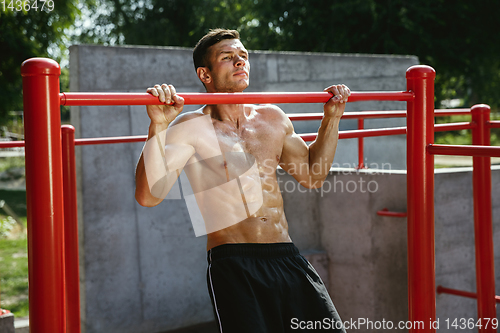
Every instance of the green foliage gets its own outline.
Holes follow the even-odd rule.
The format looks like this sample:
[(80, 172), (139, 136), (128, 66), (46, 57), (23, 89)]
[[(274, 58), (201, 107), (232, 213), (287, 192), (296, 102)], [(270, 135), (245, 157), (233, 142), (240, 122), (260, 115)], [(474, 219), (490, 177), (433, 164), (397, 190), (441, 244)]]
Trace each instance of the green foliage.
[[(5, 200), (5, 201), (17, 216), (21, 217), (27, 217), (26, 202), (26, 190), (20, 190), (0, 189), (0, 200)], [(0, 213), (4, 213), (1, 210)]]
[(0, 218), (0, 239), (6, 237), (7, 237), (14, 228), (16, 224), (16, 221), (11, 217), (9, 216), (5, 218)]
[(83, 30), (80, 41), (90, 41), (108, 44), (137, 44), (193, 47), (201, 36), (211, 28), (220, 27), (238, 29), (247, 48), (268, 50), (289, 51), (388, 54), (406, 54), (417, 55), (421, 62), (433, 66), (438, 74), (436, 82), (436, 106), (444, 99), (458, 98), (467, 106), (477, 103), (487, 103), (497, 109), (500, 105), (500, 35), (496, 33), (496, 14), (500, 12), (500, 2), (480, 0), (473, 3), (465, 0), (421, 0), (417, 1), (399, 0), (352, 0), (348, 1), (316, 0), (186, 0), (96, 0), (90, 8), (94, 25)]
[(90, 14), (90, 19), (94, 24), (87, 26), (83, 24), (79, 27), (83, 33), (76, 37), (77, 41), (87, 43), (118, 44), (153, 45), (178, 46), (193, 47), (201, 36), (211, 28), (222, 27), (237, 29), (243, 28), (252, 17), (253, 0), (230, 1), (210, 0), (201, 1), (197, 0), (134, 0), (130, 1), (118, 0), (95, 0), (87, 5), (85, 12)]
[[(15, 157), (4, 157), (0, 158), (0, 172), (8, 170), (12, 168), (24, 167), (25, 165), (25, 158), (22, 156), (19, 156)], [(0, 200), (2, 197), (2, 190), (0, 190)]]
[[(436, 87), (436, 107), (445, 99), (459, 99), (464, 107), (478, 103), (487, 103), (495, 110), (500, 108), (500, 36), (496, 32), (496, 14), (500, 12), (500, 2), (483, 0), (472, 2), (464, 0), (352, 0), (348, 1), (324, 0), (77, 0), (58, 0), (52, 12), (0, 12), (0, 124), (7, 111), (22, 109), (20, 67), (22, 61), (33, 56), (59, 56), (67, 53), (66, 46), (70, 41), (80, 43), (155, 45), (193, 47), (201, 36), (211, 28), (224, 27), (239, 30), (247, 49), (290, 51), (417, 55), (421, 62), (432, 66), (437, 70)], [(68, 73), (64, 71), (61, 77), (62, 90), (68, 90)], [(82, 12), (86, 20), (75, 20)], [(63, 112), (63, 119), (68, 119), (67, 107)]]
[[(56, 0), (52, 12), (47, 5), (41, 12), (41, 2), (38, 3), (38, 10), (19, 11), (7, 8), (0, 8), (0, 123), (5, 123), (9, 111), (17, 111), (22, 110), (22, 80), (20, 72), (20, 68), (23, 61), (29, 58), (39, 56), (50, 56), (60, 62), (61, 49), (65, 48), (64, 42), (66, 41), (65, 29), (69, 28), (79, 14), (77, 2), (69, 0)], [(10, 1), (5, 1), (7, 7)]]

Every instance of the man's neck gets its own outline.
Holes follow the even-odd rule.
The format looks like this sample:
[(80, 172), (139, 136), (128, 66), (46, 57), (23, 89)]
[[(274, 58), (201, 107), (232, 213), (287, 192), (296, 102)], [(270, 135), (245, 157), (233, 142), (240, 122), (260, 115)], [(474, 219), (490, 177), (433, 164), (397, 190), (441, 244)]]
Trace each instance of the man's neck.
[(246, 117), (244, 104), (219, 104), (217, 105), (206, 105), (205, 109), (209, 115), (213, 118), (223, 122), (232, 123), (237, 129), (242, 120)]

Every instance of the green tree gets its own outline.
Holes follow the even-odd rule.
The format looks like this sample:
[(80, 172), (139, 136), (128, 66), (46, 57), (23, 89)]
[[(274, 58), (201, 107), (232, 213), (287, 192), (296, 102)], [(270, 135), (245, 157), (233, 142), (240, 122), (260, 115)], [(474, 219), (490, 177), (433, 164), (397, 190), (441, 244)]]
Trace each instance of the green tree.
[(82, 33), (74, 39), (79, 42), (93, 42), (105, 44), (113, 44), (175, 46), (193, 47), (201, 36), (211, 28), (220, 27), (243, 28), (252, 15), (251, 11), (254, 0), (229, 1), (211, 0), (134, 0), (130, 1), (118, 0), (100, 0), (88, 9), (90, 20), (95, 23), (91, 26), (82, 27)]
[(255, 5), (256, 16), (262, 23), (258, 28), (262, 32), (254, 34), (258, 39), (256, 44), (279, 50), (288, 50), (325, 52), (391, 54), (406, 54), (417, 55), (422, 63), (432, 65), (438, 73), (436, 94), (438, 99), (462, 97), (467, 106), (479, 102), (488, 103), (496, 107), (500, 106), (500, 92), (497, 88), (500, 84), (500, 56), (500, 36), (494, 32), (498, 13), (500, 13), (500, 2), (483, 0), (473, 2), (461, 0), (421, 0), (417, 1), (403, 0), (361, 0), (339, 1), (313, 0), (291, 0), (273, 1), (259, 0)]
[(0, 125), (6, 122), (9, 111), (22, 110), (22, 80), (20, 72), (20, 67), (23, 61), (32, 57), (42, 56), (55, 58), (59, 61), (65, 45), (65, 29), (69, 28), (78, 16), (80, 12), (75, 1), (68, 0), (46, 1), (36, 1), (37, 9), (28, 7), (35, 4), (35, 0), (25, 1), (19, 6), (20, 1), (6, 0), (0, 4)]
[(323, 52), (391, 54), (406, 54), (417, 55), (422, 63), (433, 66), (437, 70), (436, 91), (436, 104), (447, 98), (461, 98), (466, 106), (479, 102), (488, 103), (496, 109), (500, 104), (500, 56), (500, 35), (496, 34), (496, 17), (500, 10), (500, 1), (479, 0), (472, 2), (465, 0), (364, 0), (204, 0), (99, 0), (106, 11), (100, 12), (94, 8), (96, 25), (84, 31), (79, 40), (91, 39), (106, 43), (182, 46), (194, 46), (198, 39), (210, 28), (223, 27), (238, 29), (248, 49)]

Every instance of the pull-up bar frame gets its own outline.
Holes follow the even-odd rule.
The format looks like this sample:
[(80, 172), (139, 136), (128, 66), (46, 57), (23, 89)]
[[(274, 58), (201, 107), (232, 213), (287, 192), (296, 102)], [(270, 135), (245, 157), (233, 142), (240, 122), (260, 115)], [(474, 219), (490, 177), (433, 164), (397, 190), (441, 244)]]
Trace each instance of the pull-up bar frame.
[[(270, 103), (274, 104), (289, 103), (326, 103), (333, 95), (328, 92), (250, 92), (244, 92), (240, 93), (178, 93), (178, 95), (184, 98), (186, 105), (219, 104), (263, 104)], [(108, 105), (159, 105), (163, 104), (155, 97), (147, 93), (95, 93), (76, 92), (72, 93), (59, 93), (61, 105), (73, 106)], [(408, 101), (414, 98), (412, 92), (352, 92), (349, 98), (351, 102), (361, 101), (378, 100)]]
[[(55, 332), (79, 332), (79, 313), (66, 316), (66, 308), (69, 295), (65, 295), (65, 283), (64, 269), (65, 263), (64, 246), (63, 181), (61, 143), (60, 105), (123, 105), (160, 104), (157, 99), (148, 94), (96, 93), (59, 93), (60, 68), (58, 63), (50, 59), (34, 58), (24, 62), (22, 66), (25, 131), (26, 173), (28, 224), (28, 250), (30, 294), (30, 330), (34, 333)], [(434, 169), (433, 156), (426, 148), (433, 143), (434, 129), (434, 70), (427, 66), (412, 66), (406, 71), (407, 90), (400, 92), (353, 92), (349, 101), (387, 100), (408, 102), (407, 129), (397, 129), (399, 134), (407, 133), (408, 221), (408, 260), (409, 320), (427, 322), (436, 320), (435, 301), (434, 228)], [(242, 103), (315, 103), (326, 102), (331, 96), (328, 92), (315, 93), (246, 93), (224, 94), (178, 94), (185, 98), (187, 104)], [(424, 332), (436, 332), (433, 328), (425, 326)], [(72, 299), (72, 303), (79, 303), (79, 299)]]

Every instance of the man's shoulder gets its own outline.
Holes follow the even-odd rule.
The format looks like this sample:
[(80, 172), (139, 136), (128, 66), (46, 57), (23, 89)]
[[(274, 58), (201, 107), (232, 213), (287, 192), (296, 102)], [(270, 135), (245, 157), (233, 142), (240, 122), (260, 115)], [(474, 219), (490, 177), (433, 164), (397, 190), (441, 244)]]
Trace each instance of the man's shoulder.
[(282, 109), (275, 105), (271, 104), (261, 104), (257, 105), (253, 105), (255, 109), (256, 112), (260, 113), (269, 117), (272, 117), (285, 120), (289, 118), (287, 116), (285, 113)]
[(201, 117), (206, 116), (208, 116), (202, 112), (203, 109), (197, 109), (199, 110), (184, 112), (180, 114), (179, 114), (171, 124), (171, 125), (175, 125), (191, 120)]

